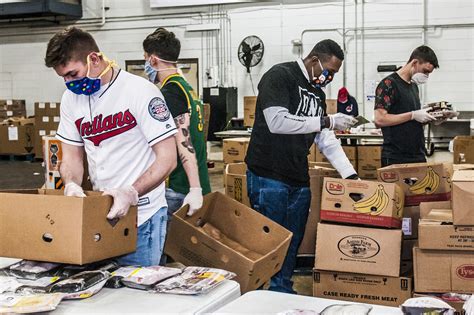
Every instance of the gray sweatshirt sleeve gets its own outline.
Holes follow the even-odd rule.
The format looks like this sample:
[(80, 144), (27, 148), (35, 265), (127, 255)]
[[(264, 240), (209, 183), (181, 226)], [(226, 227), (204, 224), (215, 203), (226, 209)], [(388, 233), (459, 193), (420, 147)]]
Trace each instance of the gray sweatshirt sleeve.
[(272, 106), (263, 110), (264, 116), (267, 124), (271, 133), (280, 134), (305, 134), (309, 133), (318, 132), (321, 130), (321, 121), (319, 116), (313, 117), (303, 117), (290, 114), (287, 108), (276, 106)]

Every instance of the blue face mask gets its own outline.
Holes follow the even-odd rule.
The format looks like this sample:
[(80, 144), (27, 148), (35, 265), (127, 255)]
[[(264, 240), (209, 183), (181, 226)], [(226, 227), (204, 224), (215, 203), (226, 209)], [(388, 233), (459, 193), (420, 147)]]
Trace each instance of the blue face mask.
[[(114, 63), (113, 61), (109, 61), (109, 65), (102, 71), (97, 78), (89, 78), (90, 66), (90, 55), (87, 58), (87, 64), (88, 70), (86, 76), (80, 79), (68, 81), (65, 83), (67, 88), (74, 93), (78, 95), (91, 95), (95, 93), (100, 90), (101, 84), (101, 77), (111, 69)], [(99, 53), (98, 55), (100, 56), (103, 54)], [(108, 61), (107, 60), (104, 56), (104, 60)]]
[(155, 83), (158, 71), (154, 69), (151, 65), (150, 61), (148, 60), (146, 60), (144, 68), (144, 70), (146, 74), (147, 75), (150, 82)]
[(324, 69), (320, 61), (321, 60), (318, 60), (322, 73), (317, 77), (314, 76), (314, 70), (312, 67), (313, 77), (313, 81), (315, 86), (318, 87), (324, 87), (330, 83), (333, 79), (333, 75), (326, 69)]

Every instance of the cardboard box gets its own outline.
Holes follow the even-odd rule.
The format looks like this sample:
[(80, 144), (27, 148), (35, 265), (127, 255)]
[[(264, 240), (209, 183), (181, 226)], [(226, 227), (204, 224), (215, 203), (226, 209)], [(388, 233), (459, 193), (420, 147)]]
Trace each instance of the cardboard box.
[(465, 293), (470, 293), (474, 292), (474, 252), (460, 251), (454, 251), (424, 250), (419, 248), (414, 248), (413, 254), (414, 260), (415, 291), (419, 293), (444, 293), (448, 292)]
[(35, 102), (34, 106), (35, 110), (35, 117), (38, 116), (60, 116), (60, 103), (58, 102)]
[(22, 126), (4, 126), (0, 126), (0, 154), (11, 154), (16, 155), (29, 154), (33, 153), (35, 137), (34, 130), (34, 126), (30, 125)]
[(324, 177), (331, 177), (335, 178), (340, 177), (338, 172), (329, 164), (325, 163), (310, 163), (309, 166), (310, 186), (311, 194), (311, 201), (308, 218), (306, 224), (304, 236), (298, 251), (298, 254), (303, 255), (314, 255), (315, 251), (317, 227), (320, 220), (321, 198)]
[[(358, 168), (357, 163), (357, 147), (353, 146), (342, 146), (343, 149), (346, 155), (350, 162), (353, 166), (356, 172)], [(318, 162), (324, 162), (329, 163), (328, 159), (315, 147), (315, 161)]]
[(12, 117), (12, 118), (5, 119), (4, 121), (0, 122), (0, 125), (15, 126), (35, 125), (35, 119), (33, 118), (16, 117)]
[(254, 127), (253, 126), (255, 119), (255, 113), (257, 97), (255, 96), (244, 96), (244, 126), (250, 127)]
[(351, 273), (342, 273), (326, 271), (313, 270), (313, 296), (322, 298), (326, 298), (347, 301), (389, 306), (397, 307), (412, 296), (413, 284), (412, 278), (404, 277), (390, 277), (366, 275)]
[(402, 234), (401, 230), (397, 230), (357, 227), (318, 223), (315, 269), (324, 270), (345, 272), (398, 277), (400, 274), (400, 266)]
[[(419, 228), (419, 249), (445, 250), (451, 250), (474, 251), (474, 227), (470, 226), (454, 226), (452, 223), (452, 210), (433, 210), (430, 214), (433, 218), (429, 217), (420, 221)], [(436, 218), (432, 215), (434, 212), (438, 212)]]
[[(165, 253), (177, 261), (189, 266), (205, 266), (225, 269), (234, 272), (237, 276), (235, 280), (240, 283), (242, 293), (259, 288), (280, 270), (288, 249), (292, 233), (254, 210), (218, 192), (214, 192), (204, 196), (203, 207), (191, 217), (187, 216), (188, 206), (183, 207), (175, 213), (171, 222), (165, 246)], [(206, 228), (211, 229), (211, 233), (207, 232)]]
[(420, 206), (420, 218), (423, 219), (427, 217), (430, 212), (434, 209), (452, 209), (451, 201), (440, 201), (436, 202), (424, 202), (420, 203), (419, 208)]
[(452, 164), (448, 163), (415, 163), (411, 164), (396, 164), (385, 167), (378, 170), (378, 177), (380, 181), (392, 183), (398, 183), (404, 191), (405, 195), (405, 206), (412, 206), (418, 205), (422, 202), (435, 201), (446, 201), (451, 199), (451, 188)]
[(454, 152), (453, 157), (453, 163), (458, 164), (470, 163), (474, 163), (474, 136), (455, 136), (453, 143), (453, 148)]
[(325, 100), (326, 104), (326, 114), (336, 114), (337, 112), (337, 99), (327, 99)]
[(57, 129), (44, 128), (46, 127), (42, 126), (35, 125), (35, 136), (34, 149), (35, 157), (38, 158), (43, 158), (43, 147), (42, 140), (43, 136), (53, 136), (57, 133), (56, 132)]
[(324, 186), (322, 194), (321, 217), (321, 221), (340, 222), (376, 226), (400, 228), (402, 223), (404, 193), (397, 184), (385, 183), (370, 181), (326, 178), (324, 181)]
[(113, 227), (106, 218), (114, 200), (108, 196), (102, 196), (100, 192), (87, 192), (88, 198), (65, 197), (62, 191), (52, 190), (27, 190), (0, 193), (0, 256), (61, 263), (78, 264), (84, 264), (122, 255), (135, 251), (137, 234), (137, 207), (132, 207), (126, 216), (118, 221)]
[(309, 150), (308, 157), (308, 162), (316, 162), (316, 154), (317, 148), (316, 150), (316, 145), (313, 143)]
[(418, 237), (418, 228), (420, 217), (420, 207), (418, 206), (413, 206), (411, 207), (405, 207), (403, 211), (402, 226), (403, 238), (408, 240), (409, 239), (417, 239)]
[(358, 174), (360, 178), (365, 179), (377, 179), (377, 169), (381, 168), (381, 152), (382, 146), (357, 146), (357, 156), (358, 160), (357, 164), (358, 168)]
[(25, 100), (13, 100), (9, 99), (11, 100), (0, 100), (0, 109), (3, 110), (25, 110), (26, 108), (26, 104)]
[(250, 207), (250, 202), (248, 197), (247, 188), (247, 182), (246, 175), (247, 167), (245, 163), (233, 163), (225, 165), (225, 194), (230, 197), (249, 207)]
[(225, 164), (234, 163), (244, 162), (250, 138), (232, 138), (228, 139), (223, 139), (223, 159)]
[(474, 211), (473, 207), (474, 203), (474, 170), (464, 170), (462, 171), (456, 171), (453, 176), (452, 181), (453, 188), (452, 195), (452, 199), (453, 221), (454, 225), (474, 225)]
[(14, 117), (26, 117), (27, 115), (26, 110), (16, 110), (8, 109), (6, 110), (0, 110), (0, 119), (6, 119)]
[(210, 104), (206, 103), (203, 103), (203, 117), (204, 125), (203, 130), (204, 136), (207, 142), (208, 135), (209, 125), (211, 109), (210, 108)]

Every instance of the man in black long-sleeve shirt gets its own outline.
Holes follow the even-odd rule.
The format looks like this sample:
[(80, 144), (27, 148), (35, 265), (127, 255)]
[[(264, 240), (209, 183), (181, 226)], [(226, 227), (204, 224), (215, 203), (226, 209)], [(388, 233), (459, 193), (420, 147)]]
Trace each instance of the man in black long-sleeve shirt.
[(344, 55), (339, 45), (331, 40), (323, 40), (317, 44), (305, 59), (275, 65), (265, 73), (259, 84), (254, 125), (247, 155), (245, 160), (248, 166), (247, 185), (250, 202), (253, 208), (291, 231), (293, 235), (287, 255), (281, 270), (271, 279), (270, 290), (293, 293), (291, 278), (296, 261), (296, 255), (303, 236), (307, 219), (311, 196), (309, 185), (308, 164), (307, 157), (310, 146), (315, 142), (323, 153), (344, 178), (357, 178), (357, 174), (347, 158), (332, 130), (344, 130), (352, 126), (357, 120), (350, 116), (339, 113), (334, 115), (326, 116), (325, 92), (321, 89), (331, 81), (341, 66)]

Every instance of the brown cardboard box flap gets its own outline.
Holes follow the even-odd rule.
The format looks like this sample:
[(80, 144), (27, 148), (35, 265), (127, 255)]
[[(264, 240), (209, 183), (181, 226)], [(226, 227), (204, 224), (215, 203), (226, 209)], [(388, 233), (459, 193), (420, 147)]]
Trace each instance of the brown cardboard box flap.
[(431, 210), (436, 209), (452, 209), (451, 205), (451, 201), (436, 201), (434, 202), (421, 202), (419, 206), (420, 208), (420, 218), (422, 219), (426, 218), (431, 211)]
[(137, 207), (132, 207), (127, 215), (114, 226), (107, 221), (106, 216), (112, 204), (112, 198), (108, 196), (103, 196), (99, 193), (87, 192), (88, 197), (84, 198), (68, 197), (64, 196), (62, 191), (52, 190), (29, 190), (25, 191), (13, 191), (0, 193), (0, 230), (2, 234), (0, 238), (0, 256), (62, 263), (83, 264), (117, 256), (135, 251), (137, 230), (136, 226), (137, 214)]
[(453, 221), (453, 216), (452, 209), (434, 209), (429, 212), (429, 213), (423, 220), (425, 223), (432, 222), (438, 223), (436, 222), (452, 223)]

